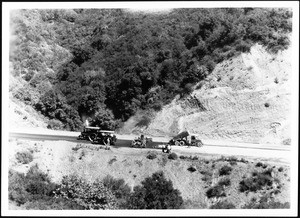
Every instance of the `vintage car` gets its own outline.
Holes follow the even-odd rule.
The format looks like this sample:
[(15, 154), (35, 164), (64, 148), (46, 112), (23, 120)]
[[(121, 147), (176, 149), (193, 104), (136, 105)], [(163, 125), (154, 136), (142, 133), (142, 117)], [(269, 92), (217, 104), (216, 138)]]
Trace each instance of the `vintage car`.
[(94, 138), (97, 136), (97, 132), (101, 130), (100, 127), (84, 127), (83, 131), (81, 133), (77, 138), (79, 140), (88, 140), (92, 142), (93, 142)]
[(98, 132), (97, 130), (96, 136), (93, 140), (92, 143), (98, 144), (109, 145), (115, 145), (115, 144), (117, 140), (116, 135), (115, 136), (114, 131), (106, 130), (99, 130)]

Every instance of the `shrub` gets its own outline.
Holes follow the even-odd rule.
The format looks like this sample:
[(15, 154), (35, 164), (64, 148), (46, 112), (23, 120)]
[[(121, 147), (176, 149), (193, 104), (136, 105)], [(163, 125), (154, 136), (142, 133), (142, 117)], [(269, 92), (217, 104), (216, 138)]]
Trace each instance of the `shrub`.
[(180, 155), (179, 158), (182, 159), (186, 159), (187, 157), (183, 155)]
[(143, 181), (141, 186), (135, 186), (134, 191), (130, 197), (127, 202), (127, 209), (180, 209), (183, 204), (183, 200), (181, 194), (179, 190), (173, 188), (173, 184), (171, 180), (166, 179), (163, 172), (161, 171), (155, 173), (150, 177), (148, 177)]
[(60, 123), (60, 121), (55, 119), (52, 119), (48, 121), (47, 129), (48, 127), (48, 129), (59, 130), (63, 129), (63, 125), (61, 121)]
[(265, 169), (266, 167), (267, 169), (267, 164), (261, 163), (263, 162), (258, 162), (255, 166), (257, 167), (261, 167)]
[(31, 152), (27, 151), (22, 151), (24, 152), (17, 152), (15, 156), (16, 156), (16, 160), (21, 163), (23, 164), (27, 164), (33, 161), (33, 156)]
[(193, 166), (190, 166), (188, 169), (188, 171), (193, 172), (197, 171), (195, 170), (197, 169)]
[(283, 167), (279, 167), (278, 170), (280, 172), (281, 172), (285, 169)]
[(224, 165), (226, 166), (221, 167), (221, 169), (219, 169), (219, 174), (220, 176), (225, 175), (229, 175), (231, 173), (232, 169), (230, 166)]
[(230, 178), (223, 178), (217, 183), (221, 186), (229, 186), (231, 183)]
[(272, 168), (269, 169), (259, 173), (258, 172), (254, 172), (252, 173), (252, 177), (248, 178), (246, 178), (239, 183), (239, 189), (241, 192), (250, 191), (255, 192), (262, 189), (263, 187), (268, 186), (272, 186), (273, 182), (273, 179), (271, 174), (272, 172)]
[(206, 175), (208, 174), (204, 175), (203, 179), (202, 177), (201, 180), (206, 182), (207, 181), (211, 180), (212, 176), (211, 178), (211, 175)]
[(242, 205), (242, 209), (289, 209), (290, 207), (290, 203), (288, 202), (282, 203), (274, 200), (274, 198), (270, 198), (270, 196), (266, 195), (264, 195), (258, 200), (254, 198), (248, 203), (243, 206)]
[(141, 127), (146, 126), (147, 127), (151, 122), (151, 118), (148, 116), (144, 115), (141, 119), (135, 126), (137, 127)]
[(271, 105), (269, 103), (265, 103), (264, 105), (265, 107), (269, 107)]
[(226, 197), (226, 194), (224, 190), (223, 186), (222, 186), (218, 184), (219, 185), (216, 185), (210, 188), (206, 191), (206, 195), (208, 198), (219, 197)]
[(74, 202), (81, 206), (85, 209), (116, 209), (116, 200), (114, 194), (109, 189), (105, 187), (103, 183), (97, 180), (92, 183), (90, 183), (85, 180), (84, 179), (74, 175), (67, 175), (69, 176), (64, 176), (59, 187), (56, 189), (55, 196), (64, 198), (69, 199)]
[(195, 156), (191, 159), (194, 160), (198, 160), (200, 158), (197, 156)]
[(172, 153), (168, 155), (168, 159), (176, 160), (178, 158), (177, 154), (173, 152), (174, 153)]
[(26, 175), (13, 171), (9, 171), (9, 199), (16, 202), (19, 206), (20, 205), (33, 200), (48, 199), (48, 197), (53, 196), (53, 191), (56, 189), (57, 185), (51, 182), (47, 174), (40, 171), (37, 165), (31, 167)]
[(291, 139), (289, 138), (284, 140), (283, 140), (282, 144), (287, 145), (291, 145)]
[(152, 159), (151, 160), (156, 158), (157, 156), (157, 154), (155, 153), (149, 153), (147, 156), (148, 159)]
[(212, 209), (235, 209), (235, 205), (233, 203), (226, 201), (221, 201), (217, 202), (217, 203), (210, 206), (209, 208)]
[(116, 179), (109, 175), (107, 175), (102, 181), (104, 186), (110, 190), (111, 190), (115, 197), (116, 197), (119, 208), (123, 208), (125, 209), (127, 199), (130, 195), (130, 191), (131, 191), (130, 187), (125, 183), (124, 179)]
[(278, 84), (279, 82), (278, 78), (277, 77), (274, 79), (274, 83)]
[(116, 157), (112, 158), (108, 163), (110, 165), (111, 165), (116, 161), (117, 161)]

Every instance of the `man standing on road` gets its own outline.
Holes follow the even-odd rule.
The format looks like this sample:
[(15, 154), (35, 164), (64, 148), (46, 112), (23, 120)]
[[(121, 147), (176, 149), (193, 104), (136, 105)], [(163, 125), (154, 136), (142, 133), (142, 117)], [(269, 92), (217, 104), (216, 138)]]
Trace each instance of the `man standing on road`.
[[(107, 134), (106, 136), (103, 137), (105, 137), (104, 140), (103, 140), (107, 150), (110, 145), (110, 138)], [(105, 141), (106, 141), (106, 142), (105, 143)]]

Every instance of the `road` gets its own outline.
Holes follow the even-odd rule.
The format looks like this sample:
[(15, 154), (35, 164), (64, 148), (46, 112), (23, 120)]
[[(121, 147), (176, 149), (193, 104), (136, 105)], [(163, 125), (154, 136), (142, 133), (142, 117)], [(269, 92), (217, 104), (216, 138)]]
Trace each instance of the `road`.
[[(209, 140), (201, 140), (205, 143), (203, 147), (172, 146), (172, 151), (184, 154), (184, 153), (192, 155), (197, 154), (210, 154), (229, 155), (249, 157), (256, 158), (264, 159), (276, 162), (289, 163), (291, 158), (290, 146), (266, 145), (253, 144), (245, 143), (237, 143), (221, 142)], [(79, 133), (71, 132), (60, 132), (50, 131), (46, 133), (44, 132), (39, 133), (25, 132), (10, 132), (9, 135), (10, 138), (14, 138), (31, 140), (40, 141), (57, 141), (61, 140), (64, 141), (68, 141), (78, 143), (84, 143), (89, 144), (92, 142), (81, 140), (76, 140)], [(130, 135), (117, 135), (117, 144), (113, 147), (130, 147), (131, 141), (136, 136)], [(160, 150), (161, 145), (168, 142), (169, 138), (157, 137), (153, 137), (153, 141), (150, 148), (155, 147)]]

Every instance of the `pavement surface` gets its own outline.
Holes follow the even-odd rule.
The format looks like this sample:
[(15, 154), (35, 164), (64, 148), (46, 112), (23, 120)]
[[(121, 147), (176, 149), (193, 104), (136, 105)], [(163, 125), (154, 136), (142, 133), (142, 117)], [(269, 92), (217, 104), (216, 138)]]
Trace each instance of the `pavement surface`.
[[(172, 151), (179, 153), (183, 153), (192, 155), (195, 154), (214, 154), (230, 156), (239, 156), (257, 158), (264, 159), (272, 161), (285, 163), (289, 164), (291, 157), (290, 146), (286, 145), (255, 144), (245, 143), (241, 143), (225, 141), (209, 140), (202, 140), (205, 146), (199, 147), (177, 146), (172, 146)], [(83, 140), (77, 140), (77, 136), (81, 133), (79, 132), (75, 132), (61, 131), (42, 129), (37, 128), (35, 129), (14, 129), (9, 132), (9, 138), (17, 138), (30, 140), (43, 141), (47, 140), (54, 141), (69, 141), (77, 143), (85, 143), (90, 144), (91, 142)], [(117, 138), (117, 143), (113, 147), (131, 147), (131, 141), (138, 135), (122, 135), (116, 134)], [(150, 148), (157, 149), (161, 149), (162, 146), (170, 140), (170, 138), (160, 137), (152, 137), (153, 142), (147, 146)]]

